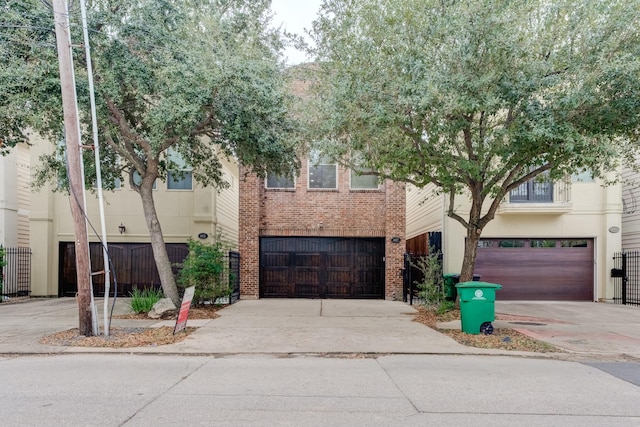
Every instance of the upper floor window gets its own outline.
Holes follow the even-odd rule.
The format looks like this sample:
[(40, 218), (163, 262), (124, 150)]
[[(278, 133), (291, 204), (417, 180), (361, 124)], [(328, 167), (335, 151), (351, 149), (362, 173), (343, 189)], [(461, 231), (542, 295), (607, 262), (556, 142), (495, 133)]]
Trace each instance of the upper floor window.
[[(133, 173), (133, 182), (138, 186), (140, 185), (142, 181), (142, 177), (141, 176), (137, 170), (134, 170)], [(156, 182), (154, 181), (153, 186), (154, 191), (156, 188)]]
[(360, 167), (351, 170), (350, 184), (350, 188), (355, 190), (364, 189), (378, 189), (379, 187), (378, 177), (371, 173), (375, 170), (371, 168)]
[(548, 173), (543, 173), (524, 183), (510, 192), (510, 202), (533, 203), (553, 202), (553, 184), (548, 177)]
[(192, 168), (187, 163), (181, 154), (173, 150), (167, 150), (167, 159), (169, 162), (169, 168), (167, 175), (167, 189), (172, 190), (193, 190), (192, 173)]
[(571, 176), (571, 181), (574, 183), (578, 182), (585, 183), (590, 183), (594, 182), (593, 174), (592, 170), (588, 169), (586, 169), (581, 171), (577, 172), (572, 175)]
[(311, 189), (337, 189), (337, 163), (329, 157), (317, 151), (312, 151), (309, 158), (308, 181), (308, 187)]
[(284, 175), (278, 175), (269, 173), (266, 178), (266, 187), (270, 189), (295, 189), (295, 180)]

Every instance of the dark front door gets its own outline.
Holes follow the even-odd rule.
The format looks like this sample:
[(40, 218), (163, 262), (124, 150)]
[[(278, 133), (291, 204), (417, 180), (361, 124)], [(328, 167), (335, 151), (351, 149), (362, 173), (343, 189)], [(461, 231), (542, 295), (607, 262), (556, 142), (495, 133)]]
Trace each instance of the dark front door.
[(260, 297), (297, 298), (368, 298), (377, 299), (384, 298), (384, 238), (331, 238), (309, 237), (266, 237), (260, 239)]

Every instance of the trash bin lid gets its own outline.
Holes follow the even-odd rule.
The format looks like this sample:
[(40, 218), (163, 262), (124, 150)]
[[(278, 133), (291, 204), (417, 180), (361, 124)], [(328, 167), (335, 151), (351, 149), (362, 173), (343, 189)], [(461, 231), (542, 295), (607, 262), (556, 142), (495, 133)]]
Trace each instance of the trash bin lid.
[(469, 282), (464, 282), (456, 284), (455, 287), (458, 288), (480, 288), (501, 289), (503, 285), (485, 282), (475, 281), (467, 281)]
[(444, 278), (459, 278), (460, 276), (460, 274), (452, 273), (448, 273), (443, 275)]

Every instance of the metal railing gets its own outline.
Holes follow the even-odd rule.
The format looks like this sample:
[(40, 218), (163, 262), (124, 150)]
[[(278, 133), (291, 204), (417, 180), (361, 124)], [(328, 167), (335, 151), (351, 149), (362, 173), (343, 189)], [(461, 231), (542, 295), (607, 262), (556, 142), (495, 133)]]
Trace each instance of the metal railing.
[(9, 247), (4, 249), (6, 266), (0, 268), (0, 272), (2, 279), (2, 289), (0, 293), (0, 302), (8, 298), (17, 297), (26, 297), (30, 295), (31, 291), (31, 249), (22, 247)]
[(230, 283), (231, 293), (229, 302), (232, 304), (239, 300), (240, 296), (240, 253), (231, 250), (228, 254), (228, 259)]
[(535, 178), (521, 185), (509, 193), (508, 201), (511, 203), (567, 203), (571, 201), (571, 179), (568, 177), (558, 181), (554, 182), (537, 179)]
[(613, 301), (618, 304), (633, 305), (640, 306), (640, 252), (635, 251), (629, 252), (621, 252), (614, 254), (614, 267), (611, 272), (614, 284), (614, 294)]

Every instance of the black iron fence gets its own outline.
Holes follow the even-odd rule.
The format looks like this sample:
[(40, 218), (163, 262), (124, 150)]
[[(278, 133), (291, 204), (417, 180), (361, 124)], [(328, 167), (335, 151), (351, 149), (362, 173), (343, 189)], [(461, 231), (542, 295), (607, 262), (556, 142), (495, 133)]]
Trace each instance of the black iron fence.
[(8, 298), (29, 296), (31, 292), (31, 249), (23, 247), (9, 247), (4, 249), (5, 254), (4, 259), (6, 265), (0, 268), (0, 275), (2, 278), (2, 288), (0, 294), (0, 302)]
[(640, 306), (640, 251), (632, 251), (630, 252), (622, 252), (614, 254), (614, 267), (611, 272), (614, 283), (614, 302), (620, 304)]
[(405, 253), (404, 256), (403, 281), (403, 301), (407, 302), (411, 305), (416, 304), (424, 304), (424, 299), (421, 295), (421, 290), (418, 284), (424, 282), (424, 273), (416, 264), (422, 256), (417, 256), (411, 253)]
[(230, 286), (232, 290), (229, 302), (232, 304), (239, 300), (240, 296), (240, 253), (232, 251), (228, 253), (229, 262), (230, 282)]

